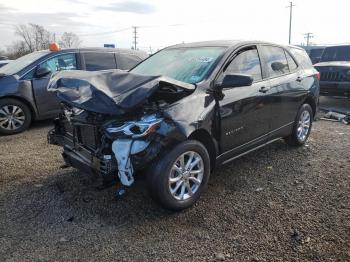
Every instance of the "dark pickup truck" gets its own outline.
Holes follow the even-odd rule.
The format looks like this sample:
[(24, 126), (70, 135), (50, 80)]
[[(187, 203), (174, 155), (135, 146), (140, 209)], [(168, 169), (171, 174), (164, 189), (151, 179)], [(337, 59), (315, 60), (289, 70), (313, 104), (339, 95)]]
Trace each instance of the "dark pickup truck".
[(325, 48), (321, 57), (320, 62), (313, 66), (320, 72), (320, 94), (328, 96), (339, 96), (346, 97), (350, 98), (350, 45), (345, 45), (341, 46), (334, 46)]
[(70, 70), (98, 71), (103, 70), (116, 69), (127, 70), (133, 67), (147, 57), (146, 52), (124, 49), (102, 48), (82, 48), (78, 49), (46, 50), (31, 53), (16, 60), (0, 68), (0, 134), (13, 134), (21, 132), (27, 129), (33, 120), (49, 119), (54, 117), (60, 112), (60, 105), (56, 95), (51, 92), (47, 92), (47, 87), (51, 76), (59, 71)]

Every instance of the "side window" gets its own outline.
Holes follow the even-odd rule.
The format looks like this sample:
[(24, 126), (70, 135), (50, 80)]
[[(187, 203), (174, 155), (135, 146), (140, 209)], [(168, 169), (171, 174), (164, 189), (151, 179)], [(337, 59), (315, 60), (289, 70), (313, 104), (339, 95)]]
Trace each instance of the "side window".
[(289, 72), (289, 69), (287, 61), (284, 50), (283, 49), (279, 47), (269, 46), (261, 46), (261, 49), (263, 53), (265, 60), (268, 73), (270, 77), (280, 76)]
[(76, 58), (75, 54), (64, 54), (53, 57), (47, 60), (41, 64), (40, 63), (40, 67), (46, 67), (46, 68), (50, 69), (51, 73), (55, 73), (59, 71), (66, 70), (76, 70), (77, 68)]
[(312, 63), (309, 57), (306, 52), (302, 49), (294, 48), (290, 48), (290, 51), (291, 53), (296, 59), (300, 66), (301, 64), (303, 68), (308, 68), (312, 67)]
[(87, 52), (89, 53), (84, 53), (84, 56), (86, 68), (87, 71), (95, 71), (112, 69), (116, 69), (116, 65), (114, 53), (100, 52), (102, 53)]
[(290, 71), (294, 71), (297, 67), (297, 65), (294, 60), (291, 56), (286, 50), (285, 53), (287, 60), (289, 68)]
[(118, 57), (117, 61), (118, 69), (124, 70), (128, 70), (132, 68), (142, 60), (138, 57), (133, 55), (120, 53), (117, 57)]
[(249, 49), (251, 50), (246, 50), (240, 51), (228, 66), (225, 71), (226, 74), (230, 73), (231, 74), (238, 73), (251, 75), (255, 81), (260, 80), (262, 79), (262, 75), (260, 61), (258, 53), (256, 49)]

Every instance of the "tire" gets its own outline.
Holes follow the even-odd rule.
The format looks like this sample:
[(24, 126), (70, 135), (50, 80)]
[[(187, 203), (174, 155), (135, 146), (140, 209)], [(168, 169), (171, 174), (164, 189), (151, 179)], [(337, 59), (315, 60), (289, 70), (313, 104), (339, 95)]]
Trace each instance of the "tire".
[(293, 130), (290, 136), (285, 139), (288, 144), (292, 146), (301, 146), (305, 144), (310, 134), (312, 126), (313, 118), (313, 111), (310, 105), (308, 104), (303, 104), (300, 108), (293, 126)]
[(32, 120), (32, 116), (31, 111), (27, 105), (20, 101), (16, 99), (10, 98), (0, 99), (0, 134), (6, 135), (10, 135), (22, 132), (27, 129), (30, 125)]
[[(202, 143), (194, 140), (188, 140), (179, 144), (169, 151), (154, 163), (148, 172), (147, 177), (150, 191), (153, 198), (165, 208), (170, 210), (179, 211), (191, 207), (199, 198), (204, 189), (206, 188), (210, 174), (210, 158), (206, 149)], [(183, 155), (183, 165), (186, 169), (186, 164), (190, 163), (194, 166), (189, 165), (187, 171), (183, 172), (181, 168), (181, 159)]]

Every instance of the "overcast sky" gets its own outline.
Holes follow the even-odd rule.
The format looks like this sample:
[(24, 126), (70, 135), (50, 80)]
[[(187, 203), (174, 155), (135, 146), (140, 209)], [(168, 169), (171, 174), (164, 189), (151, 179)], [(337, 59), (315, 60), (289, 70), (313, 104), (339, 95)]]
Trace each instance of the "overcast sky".
[[(78, 34), (83, 42), (82, 46), (101, 46), (105, 43), (115, 43), (117, 47), (130, 48), (132, 44), (132, 26), (138, 26), (138, 47), (148, 50), (150, 46), (154, 50), (165, 46), (182, 42), (222, 39), (255, 39), (283, 43), (288, 43), (289, 11), (287, 7), (290, 1), (280, 0), (217, 0), (213, 1), (169, 0), (97, 0), (93, 1), (85, 0), (14, 0), (8, 1), (0, 0), (0, 48), (4, 49), (17, 39), (14, 33), (14, 26), (18, 24), (33, 23), (42, 25), (59, 36), (65, 31), (70, 31)], [(350, 43), (349, 28), (349, 20), (350, 0), (345, 0), (294, 0), (292, 38), (292, 44), (299, 44), (305, 41), (303, 34), (311, 31), (314, 35), (312, 41), (319, 44)]]

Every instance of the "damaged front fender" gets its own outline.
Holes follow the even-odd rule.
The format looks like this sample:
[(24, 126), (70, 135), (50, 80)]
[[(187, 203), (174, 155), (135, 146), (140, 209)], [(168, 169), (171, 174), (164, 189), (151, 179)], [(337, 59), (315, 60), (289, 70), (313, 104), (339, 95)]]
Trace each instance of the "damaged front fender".
[[(112, 150), (118, 165), (118, 176), (122, 184), (126, 186), (131, 186), (134, 181), (134, 165), (138, 168), (144, 167), (158, 156), (162, 150), (186, 139), (186, 136), (183, 135), (173, 122), (160, 118), (158, 119), (154, 116), (149, 116), (138, 122), (130, 122), (119, 127), (106, 127), (105, 130), (106, 136), (113, 140), (112, 145)], [(132, 131), (134, 126), (144, 126), (145, 130), (138, 130), (142, 134), (135, 134), (136, 130)]]

